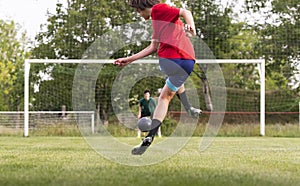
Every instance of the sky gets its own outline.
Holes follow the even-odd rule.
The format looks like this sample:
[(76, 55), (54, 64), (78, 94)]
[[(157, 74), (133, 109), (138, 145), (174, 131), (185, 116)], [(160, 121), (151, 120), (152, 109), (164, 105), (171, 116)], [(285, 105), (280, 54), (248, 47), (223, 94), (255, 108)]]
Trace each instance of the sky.
[[(55, 9), (57, 1), (59, 0), (0, 0), (0, 19), (3, 20), (13, 20), (20, 25), (21, 32), (26, 30), (26, 34), (28, 38), (33, 39), (36, 34), (40, 31), (40, 26), (41, 24), (45, 24), (47, 21), (47, 10), (51, 13), (55, 13)], [(63, 2), (62, 0), (58, 2)]]

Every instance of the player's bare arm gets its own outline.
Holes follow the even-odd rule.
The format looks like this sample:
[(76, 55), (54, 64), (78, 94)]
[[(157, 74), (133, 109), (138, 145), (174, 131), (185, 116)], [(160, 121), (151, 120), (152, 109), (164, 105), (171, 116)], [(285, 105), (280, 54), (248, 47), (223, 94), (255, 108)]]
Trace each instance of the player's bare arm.
[(192, 14), (189, 10), (184, 9), (180, 9), (179, 15), (183, 17), (186, 23), (184, 27), (184, 29), (187, 33), (188, 32), (194, 36), (196, 35), (196, 30), (194, 20)]
[(157, 41), (153, 40), (152, 40), (151, 44), (147, 47), (141, 51), (136, 54), (133, 55), (125, 58), (120, 58), (115, 60), (114, 63), (115, 64), (119, 66), (124, 66), (133, 62), (134, 61), (142, 58), (152, 54), (156, 52), (158, 48), (159, 44)]
[(141, 106), (139, 106), (138, 117), (139, 120), (141, 118), (141, 114), (142, 110)]

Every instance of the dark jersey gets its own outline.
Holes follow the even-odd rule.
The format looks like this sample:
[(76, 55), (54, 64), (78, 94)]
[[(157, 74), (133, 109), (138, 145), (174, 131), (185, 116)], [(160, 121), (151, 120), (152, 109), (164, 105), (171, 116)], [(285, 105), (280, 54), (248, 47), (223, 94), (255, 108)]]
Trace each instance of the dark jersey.
[(150, 98), (151, 99), (147, 100), (143, 98), (139, 101), (139, 102), (141, 109), (141, 117), (152, 116), (152, 115), (154, 112), (156, 105), (156, 103), (154, 99), (150, 97)]

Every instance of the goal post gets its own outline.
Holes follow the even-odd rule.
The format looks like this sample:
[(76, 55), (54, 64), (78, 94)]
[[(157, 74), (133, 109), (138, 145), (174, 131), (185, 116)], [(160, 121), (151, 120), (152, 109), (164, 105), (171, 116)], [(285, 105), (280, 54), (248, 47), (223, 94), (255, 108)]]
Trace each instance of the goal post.
[[(31, 64), (39, 64), (37, 63), (44, 64), (84, 64), (112, 64), (114, 60), (96, 59), (70, 59), (65, 60), (45, 59), (25, 59), (24, 76), (24, 136), (27, 137), (29, 136), (29, 116), (30, 112), (31, 112), (29, 108), (30, 104), (29, 95), (30, 84), (29, 80), (30, 74), (30, 68)], [(259, 70), (260, 78), (260, 133), (261, 137), (265, 135), (265, 61), (262, 59), (253, 59), (249, 60), (241, 59), (209, 59), (205, 60), (201, 59), (196, 61), (196, 63), (201, 64), (224, 64), (228, 63), (235, 64), (257, 64)], [(147, 59), (142, 59), (134, 62), (134, 63), (153, 64), (157, 64), (159, 60)], [(82, 112), (80, 111), (73, 111), (76, 112)], [(93, 130), (94, 125), (92, 125)], [(95, 118), (91, 119), (94, 120)], [(94, 115), (91, 116), (94, 117)]]
[(62, 115), (67, 114), (85, 114), (89, 115), (91, 123), (90, 127), (91, 133), (94, 133), (95, 129), (95, 112), (93, 111), (30, 111), (29, 106), (29, 92), (30, 84), (29, 80), (30, 74), (30, 70), (31, 64), (37, 64), (39, 63), (44, 64), (53, 63), (51, 64), (60, 63), (99, 63), (99, 61), (89, 60), (84, 61), (80, 60), (57, 60), (37, 59), (26, 59), (24, 63), (24, 112), (17, 112), (23, 114), (24, 114), (24, 137), (28, 137), (29, 135), (29, 130), (30, 114), (58, 114)]
[(28, 137), (29, 135), (29, 83), (30, 65), (30, 60), (28, 59), (26, 59), (24, 65), (25, 63), (24, 72), (24, 137)]

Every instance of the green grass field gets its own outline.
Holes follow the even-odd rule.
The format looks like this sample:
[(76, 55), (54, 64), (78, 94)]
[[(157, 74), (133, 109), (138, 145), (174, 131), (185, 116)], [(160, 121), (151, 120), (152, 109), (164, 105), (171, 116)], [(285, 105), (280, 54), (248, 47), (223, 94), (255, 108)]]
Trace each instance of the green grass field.
[[(258, 137), (217, 137), (213, 143), (206, 151), (202, 152), (198, 150), (201, 138), (193, 137), (185, 147), (178, 153), (172, 157), (158, 164), (140, 167), (134, 167), (117, 164), (106, 159), (90, 148), (83, 138), (79, 137), (31, 137), (27, 138), (19, 137), (0, 137), (0, 185), (106, 185), (188, 185), (273, 185), (300, 185), (300, 138), (280, 138)], [(125, 140), (131, 143), (139, 143), (140, 140), (136, 138), (126, 138)]]

